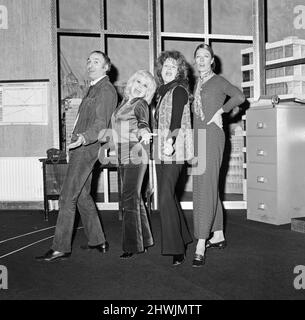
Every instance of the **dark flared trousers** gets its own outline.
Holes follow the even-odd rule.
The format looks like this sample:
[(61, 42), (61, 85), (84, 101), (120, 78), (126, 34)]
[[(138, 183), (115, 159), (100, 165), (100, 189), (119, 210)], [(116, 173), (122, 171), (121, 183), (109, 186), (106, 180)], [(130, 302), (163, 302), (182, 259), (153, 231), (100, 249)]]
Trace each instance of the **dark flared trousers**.
[(87, 238), (88, 238), (88, 244), (94, 246), (105, 242), (105, 238), (99, 218), (95, 203), (90, 194), (91, 190), (92, 173), (93, 167), (98, 158), (88, 159), (85, 147), (81, 147), (70, 152), (70, 159), (67, 171), (60, 195), (59, 204), (59, 209), (52, 249), (61, 252), (71, 252), (71, 243), (76, 211), (76, 207), (78, 208)]
[(168, 164), (161, 162), (163, 163), (156, 165), (158, 185), (158, 203), (161, 221), (161, 254), (166, 255), (184, 254), (186, 246), (189, 243), (193, 241), (190, 233), (179, 201), (176, 195), (176, 186), (181, 173), (184, 167), (184, 164)]
[(147, 164), (142, 164), (138, 165), (120, 165), (120, 171), (122, 182), (122, 202), (123, 210), (122, 233), (122, 248), (124, 252), (134, 253), (143, 252), (145, 248), (153, 245), (153, 238), (150, 226), (149, 218), (147, 212), (141, 193), (141, 190), (144, 176), (147, 168)]

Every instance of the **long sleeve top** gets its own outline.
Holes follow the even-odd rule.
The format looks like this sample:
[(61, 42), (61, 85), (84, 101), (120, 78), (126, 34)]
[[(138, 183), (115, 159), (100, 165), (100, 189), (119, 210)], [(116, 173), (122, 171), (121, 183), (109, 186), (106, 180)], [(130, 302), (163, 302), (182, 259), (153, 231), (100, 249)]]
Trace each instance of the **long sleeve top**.
[[(218, 75), (215, 75), (202, 85), (200, 94), (204, 113), (205, 117), (204, 122), (205, 124), (210, 121), (213, 116), (218, 110), (222, 108), (226, 113), (231, 111), (235, 107), (241, 104), (245, 101), (245, 97), (243, 93), (239, 89), (233, 85), (223, 77)], [(227, 96), (231, 97), (226, 101)]]
[(83, 99), (80, 105), (78, 114), (78, 118), (74, 128), (71, 141), (73, 142), (77, 140), (77, 134), (82, 134), (85, 139), (84, 145), (89, 145), (97, 142), (100, 131), (108, 128), (110, 122), (111, 116), (117, 104), (117, 94), (115, 89), (109, 80), (108, 76), (106, 76), (88, 90), (90, 91), (87, 94)]
[(149, 108), (147, 103), (144, 99), (140, 98), (135, 98), (130, 101), (124, 102), (116, 109), (112, 116), (111, 121), (113, 133), (113, 140), (117, 150), (120, 162), (127, 164), (130, 161), (132, 156), (130, 152), (134, 148), (142, 149), (144, 147), (139, 142), (143, 133), (146, 132), (150, 132), (149, 123)]

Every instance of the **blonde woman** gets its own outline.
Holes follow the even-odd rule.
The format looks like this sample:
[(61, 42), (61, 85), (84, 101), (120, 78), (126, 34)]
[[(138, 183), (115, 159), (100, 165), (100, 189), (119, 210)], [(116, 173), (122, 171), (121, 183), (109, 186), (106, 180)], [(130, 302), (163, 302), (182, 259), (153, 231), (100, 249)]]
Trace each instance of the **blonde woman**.
[(124, 98), (122, 102), (113, 114), (111, 120), (113, 132), (113, 139), (118, 157), (119, 163), (119, 168), (122, 180), (122, 200), (123, 210), (122, 233), (122, 246), (123, 252), (120, 258), (125, 259), (131, 258), (136, 253), (144, 252), (149, 247), (153, 245), (153, 239), (148, 216), (141, 194), (141, 190), (144, 176), (147, 168), (149, 156), (148, 153), (150, 140), (152, 135), (149, 126), (149, 105), (154, 95), (156, 88), (156, 84), (152, 75), (147, 70), (139, 70), (129, 78), (124, 91)]

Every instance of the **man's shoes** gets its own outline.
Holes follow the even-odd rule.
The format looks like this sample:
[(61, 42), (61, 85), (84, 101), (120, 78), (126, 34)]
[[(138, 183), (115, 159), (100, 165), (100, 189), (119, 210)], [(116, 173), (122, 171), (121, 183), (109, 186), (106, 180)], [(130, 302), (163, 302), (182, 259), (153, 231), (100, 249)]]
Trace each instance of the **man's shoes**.
[(185, 254), (181, 254), (177, 255), (173, 255), (173, 261), (172, 265), (175, 266), (181, 265), (185, 260)]
[(71, 253), (67, 253), (55, 251), (51, 249), (48, 252), (42, 256), (35, 257), (36, 260), (39, 261), (43, 261), (52, 262), (56, 260), (64, 260), (70, 257)]
[(200, 267), (204, 265), (205, 263), (205, 255), (197, 254), (195, 252), (192, 264), (193, 267)]
[(107, 241), (104, 243), (99, 245), (93, 246), (86, 244), (88, 245), (81, 245), (80, 248), (84, 250), (96, 250), (103, 254), (109, 251), (109, 244)]
[(221, 241), (216, 243), (213, 243), (208, 240), (206, 243), (206, 248), (214, 248), (223, 249), (225, 248), (227, 244), (226, 240)]
[(122, 259), (128, 259), (132, 257), (133, 255), (133, 253), (126, 252), (122, 252), (124, 253), (119, 257)]

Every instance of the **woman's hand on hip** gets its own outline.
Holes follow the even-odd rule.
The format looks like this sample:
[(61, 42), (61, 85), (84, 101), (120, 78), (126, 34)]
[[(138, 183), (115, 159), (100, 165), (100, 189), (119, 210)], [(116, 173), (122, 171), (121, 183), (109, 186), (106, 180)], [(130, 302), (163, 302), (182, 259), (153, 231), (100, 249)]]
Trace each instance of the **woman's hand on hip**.
[(214, 114), (212, 118), (207, 124), (208, 125), (212, 123), (214, 123), (220, 128), (224, 127), (223, 126), (222, 116), (223, 110), (221, 109), (219, 110)]

